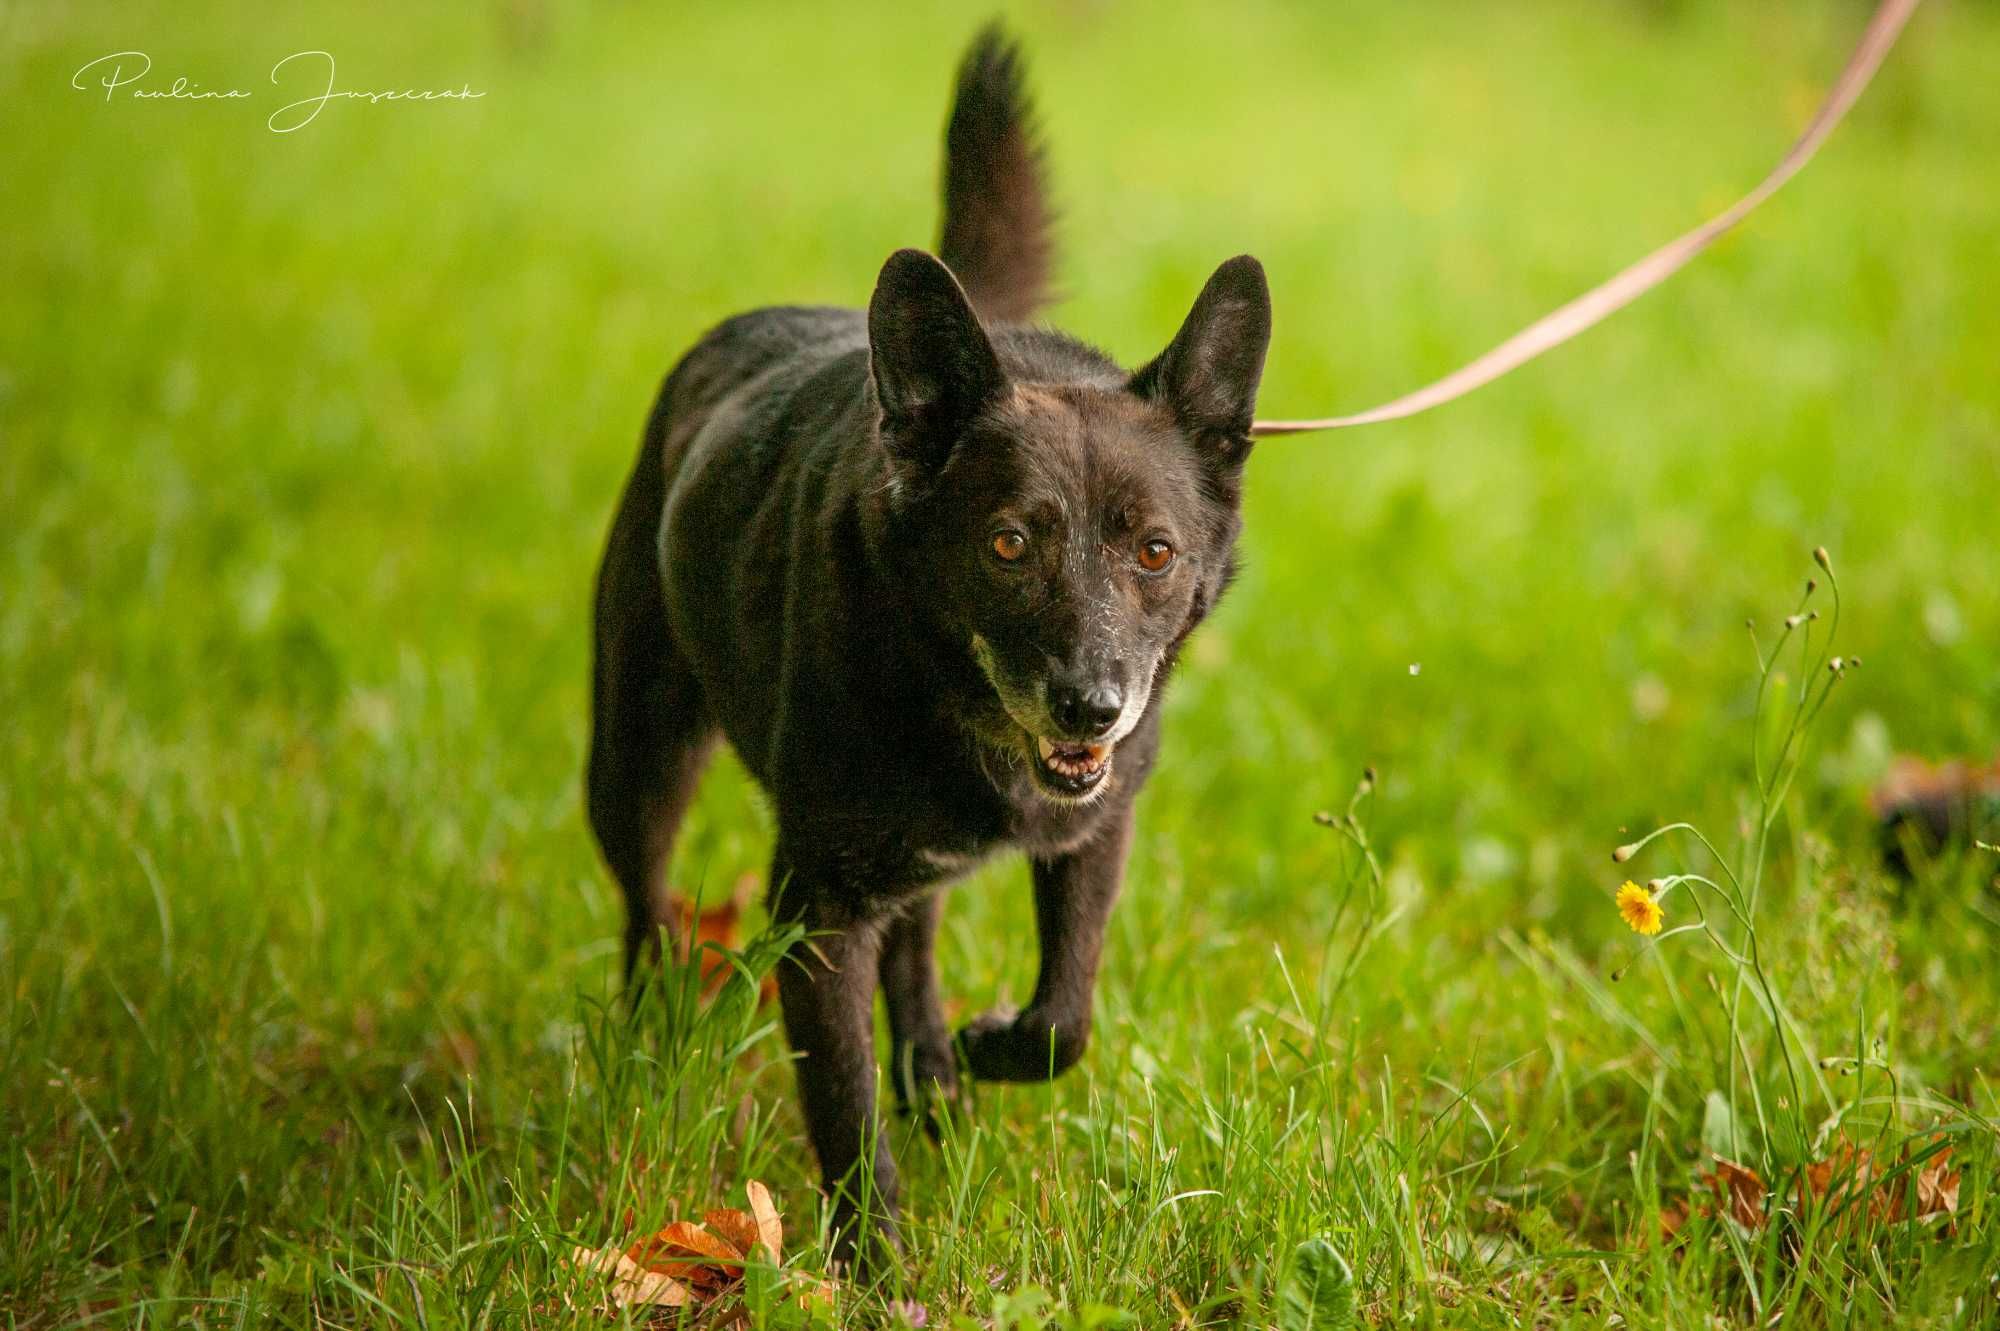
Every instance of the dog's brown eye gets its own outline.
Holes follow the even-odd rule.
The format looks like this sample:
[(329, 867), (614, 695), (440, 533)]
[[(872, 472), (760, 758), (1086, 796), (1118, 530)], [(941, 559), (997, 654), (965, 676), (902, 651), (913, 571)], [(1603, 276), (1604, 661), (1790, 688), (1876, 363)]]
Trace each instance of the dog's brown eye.
[(1175, 550), (1165, 541), (1153, 540), (1147, 542), (1141, 547), (1138, 557), (1141, 567), (1147, 571), (1157, 573), (1166, 569), (1175, 557)]
[(1026, 539), (1019, 531), (1008, 530), (997, 533), (993, 538), (992, 545), (995, 554), (1003, 561), (1013, 562), (1019, 559), (1025, 551)]

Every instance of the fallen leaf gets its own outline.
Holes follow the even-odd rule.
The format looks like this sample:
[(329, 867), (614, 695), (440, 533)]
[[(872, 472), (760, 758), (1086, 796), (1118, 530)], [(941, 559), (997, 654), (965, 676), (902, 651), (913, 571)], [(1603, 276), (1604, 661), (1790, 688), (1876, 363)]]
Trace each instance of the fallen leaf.
[[(1845, 1206), (1867, 1198), (1867, 1214), (1879, 1221), (1900, 1222), (1908, 1217), (1908, 1193), (1899, 1183), (1883, 1176), (1869, 1152), (1842, 1142), (1833, 1155), (1807, 1167), (1803, 1189), (1815, 1198)], [(1955, 1214), (1961, 1174), (1948, 1166), (1952, 1148), (1945, 1147), (1918, 1169), (1914, 1182), (1916, 1221)], [(1900, 1158), (1909, 1159), (1907, 1146)]]
[(793, 1278), (798, 1287), (797, 1301), (802, 1308), (833, 1311), (837, 1301), (837, 1286), (830, 1280), (808, 1274), (800, 1273)]
[[(1910, 755), (1898, 755), (1880, 782), (1869, 793), (1869, 804), (1878, 821), (1892, 833), (1908, 831), (1931, 853), (1937, 853), (1953, 836), (1977, 829), (2000, 803), (2000, 758), (1983, 766), (1969, 760), (1953, 759), (1935, 763)], [(1892, 860), (1901, 854), (1893, 851)]]
[(710, 1209), (703, 1217), (702, 1227), (729, 1243), (741, 1257), (747, 1257), (760, 1243), (761, 1236), (756, 1219), (743, 1211), (731, 1208)]
[(1828, 1158), (1809, 1165), (1801, 1182), (1801, 1202), (1808, 1196), (1815, 1199), (1824, 1199), (1828, 1190), (1834, 1165), (1832, 1159)]
[[(779, 1266), (782, 1250), (782, 1223), (769, 1190), (758, 1181), (747, 1184), (750, 1212), (725, 1207), (710, 1209), (700, 1222), (681, 1219), (620, 1248), (575, 1248), (573, 1262), (611, 1277), (598, 1312), (614, 1312), (619, 1308), (694, 1307), (702, 1309), (703, 1326), (719, 1327), (747, 1325), (745, 1312), (734, 1296), (743, 1281), (746, 1262), (754, 1258)], [(780, 1271), (801, 1305), (831, 1307), (838, 1291), (834, 1283), (801, 1271)]]
[(1718, 1155), (1715, 1158), (1717, 1169), (1703, 1175), (1703, 1181), (1713, 1189), (1731, 1217), (1747, 1229), (1756, 1230), (1764, 1223), (1764, 1199), (1768, 1189), (1756, 1171)]
[[(742, 916), (755, 892), (758, 880), (754, 874), (740, 878), (732, 895), (724, 901), (698, 910), (694, 901), (676, 891), (668, 891), (666, 904), (678, 923), (674, 933), (676, 958), (685, 965), (699, 950), (704, 997), (712, 1000), (736, 972), (733, 966), (716, 948), (734, 952), (742, 950)], [(773, 1001), (776, 996), (776, 978), (767, 975), (760, 986), (759, 1005)], [(702, 948), (703, 944), (715, 944), (715, 948)]]
[(782, 1228), (781, 1217), (767, 1188), (760, 1181), (752, 1180), (747, 1185), (748, 1199), (756, 1222), (760, 1242), (770, 1263), (776, 1265), (781, 1262), (782, 1242)]
[(465, 1076), (472, 1076), (477, 1070), (479, 1058), (479, 1048), (473, 1037), (462, 1029), (451, 1029), (442, 1036), (443, 1053), (448, 1057), (454, 1069)]
[(1878, 818), (1886, 819), (1912, 809), (1927, 811), (1948, 808), (1949, 804), (1985, 797), (2000, 797), (2000, 757), (1983, 766), (1957, 758), (1936, 763), (1908, 754), (1896, 756), (1886, 774), (1868, 795), (1871, 808)]
[(667, 1275), (705, 1289), (718, 1290), (741, 1279), (743, 1252), (726, 1240), (689, 1221), (675, 1221), (656, 1233), (637, 1240), (625, 1250), (628, 1258), (645, 1269)]
[(596, 1311), (610, 1313), (620, 1308), (681, 1307), (690, 1303), (691, 1293), (687, 1286), (667, 1275), (642, 1268), (621, 1251), (613, 1248), (595, 1250), (578, 1246), (572, 1253), (572, 1261), (585, 1269), (611, 1275), (604, 1300)]
[(1801, 1207), (1808, 1197), (1843, 1208), (1861, 1200), (1874, 1190), (1876, 1195), (1870, 1201), (1870, 1211), (1879, 1218), (1885, 1213), (1887, 1201), (1877, 1186), (1877, 1173), (1871, 1153), (1842, 1140), (1831, 1155), (1808, 1165), (1801, 1183)]
[(1672, 1242), (1684, 1226), (1690, 1214), (1689, 1202), (1684, 1199), (1669, 1203), (1661, 1208), (1659, 1220), (1660, 1226), (1660, 1235), (1662, 1242)]
[(1919, 1172), (1916, 1184), (1917, 1219), (1922, 1220), (1941, 1215), (1955, 1215), (1959, 1193), (1960, 1171), (1948, 1168), (1947, 1163), (1952, 1148), (1946, 1147), (1930, 1160)]
[[(1886, 1170), (1869, 1151), (1842, 1139), (1828, 1155), (1807, 1165), (1798, 1179), (1794, 1196), (1801, 1212), (1812, 1206), (1826, 1206), (1843, 1226), (1862, 1217), (1885, 1223), (1955, 1217), (1961, 1173), (1948, 1165), (1952, 1148), (1946, 1147), (1925, 1162), (1911, 1181), (1899, 1170)], [(1703, 1185), (1714, 1192), (1719, 1207), (1744, 1228), (1758, 1230), (1765, 1224), (1767, 1188), (1755, 1171), (1717, 1155), (1715, 1169), (1699, 1176)], [(1709, 1205), (1686, 1197), (1662, 1206), (1659, 1221), (1662, 1242), (1673, 1241), (1692, 1216), (1714, 1214)], [(1906, 1164), (1911, 1154), (1908, 1144), (1897, 1158)], [(1914, 1195), (1914, 1218), (1909, 1214), (1912, 1191)]]

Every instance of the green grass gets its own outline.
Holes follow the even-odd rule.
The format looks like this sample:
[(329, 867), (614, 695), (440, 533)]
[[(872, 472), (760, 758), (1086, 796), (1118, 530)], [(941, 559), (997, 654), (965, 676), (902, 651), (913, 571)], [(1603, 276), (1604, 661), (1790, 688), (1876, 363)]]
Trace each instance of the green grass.
[[(775, 1017), (733, 997), (703, 1016), (661, 1003), (630, 1029), (612, 1006), (620, 910), (579, 816), (588, 584), (657, 377), (711, 321), (774, 300), (861, 301), (883, 256), (933, 234), (935, 155), (950, 62), (984, 11), (523, 3), (478, 8), (11, 5), (0, 24), (0, 1316), (10, 1325), (566, 1326), (567, 1252), (773, 1186), (811, 1268), (816, 1203)], [(1084, 1066), (1053, 1087), (986, 1088), (940, 1148), (896, 1125), (913, 1247), (907, 1289), (939, 1326), (1048, 1303), (1069, 1326), (1115, 1306), (1138, 1326), (1269, 1325), (1292, 1252), (1321, 1235), (1353, 1266), (1362, 1315), (1377, 1326), (1987, 1326), (1997, 1317), (1995, 859), (1956, 852), (1902, 885), (1884, 876), (1861, 792), (1890, 748), (1988, 756), (2000, 748), (1999, 176), (2000, 10), (1929, 5), (1825, 157), (1738, 235), (1606, 328), (1470, 400), (1401, 426), (1262, 444), (1250, 466), (1246, 575), (1192, 649), (1169, 702), (1169, 757), (1147, 794)], [(1442, 372), (1727, 200), (1774, 161), (1858, 33), (1865, 5), (1635, 3), (1601, 7), (1021, 7), (1064, 209), (1061, 324), (1134, 363), (1162, 345), (1215, 262), (1248, 249), (1268, 264), (1279, 314), (1264, 414), (1357, 408)], [(1749, 751), (1757, 674), (1743, 619), (1770, 640), (1823, 542), (1843, 575), (1841, 647), (1867, 663), (1837, 690), (1774, 824), (1757, 936), (1806, 1063), (1798, 1098), (1754, 997), (1737, 1003), (1743, 1054), (1726, 1056), (1734, 970), (1686, 935), (1611, 983), (1635, 952), (1609, 901), (1621, 877), (1718, 868), (1677, 841), (1616, 867), (1611, 847), (1683, 816), (1733, 850), (1758, 812)], [(1844, 1128), (1861, 1143), (1951, 1132), (1963, 1178), (1955, 1229), (1788, 1214), (1756, 1234), (1700, 1218), (1663, 1246), (1655, 1210), (1698, 1187), (1733, 1101), (1749, 1160), (1776, 1183)], [(971, 1012), (1033, 980), (1025, 871), (1008, 863), (955, 890), (941, 947), (946, 987)], [(771, 821), (738, 769), (718, 767), (689, 825), (675, 878), (715, 893), (763, 866)], [(324, 46), (349, 86), (475, 86), (470, 105), (335, 106), (300, 134), (266, 133), (274, 61)], [(124, 47), (252, 103), (107, 105), (67, 85), (85, 59)], [(1361, 812), (1382, 876), (1314, 812), (1344, 809), (1364, 764), (1381, 774)], [(1861, 1076), (1820, 1070), (1806, 1053), (1868, 1059)]]

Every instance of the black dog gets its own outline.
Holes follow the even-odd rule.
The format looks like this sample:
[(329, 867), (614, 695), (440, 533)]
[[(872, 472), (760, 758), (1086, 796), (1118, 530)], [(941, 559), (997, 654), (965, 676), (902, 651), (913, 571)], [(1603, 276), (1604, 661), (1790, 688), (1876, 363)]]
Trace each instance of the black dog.
[[(885, 262), (867, 309), (771, 307), (730, 319), (708, 334), (666, 377), (610, 535), (598, 582), (589, 814), (607, 861), (629, 898), (628, 969), (664, 923), (657, 898), (676, 829), (718, 735), (725, 736), (776, 805), (771, 910), (812, 933), (780, 969), (779, 986), (806, 1116), (844, 1252), (852, 1252), (864, 1210), (895, 1245), (895, 1167), (876, 1130), (873, 1000), (879, 983), (888, 1003), (898, 1098), (907, 1108), (956, 1089), (961, 1061), (975, 1079), (1042, 1080), (1073, 1065), (1086, 1047), (1100, 947), (1130, 841), (1134, 801), (1158, 754), (1159, 697), (1182, 642), (1213, 606), (1233, 574), (1241, 475), (1271, 320), (1264, 271), (1247, 255), (1219, 267), (1166, 351), (1134, 374), (1066, 335), (1023, 325), (1043, 300), (1048, 262), (1047, 216), (1016, 51), (993, 29), (976, 40), (960, 71), (946, 145), (941, 259), (907, 248)], [(932, 952), (943, 884), (1010, 847), (1030, 857), (1042, 959), (1033, 999), (1019, 1015), (988, 1013), (951, 1038), (940, 1010)]]

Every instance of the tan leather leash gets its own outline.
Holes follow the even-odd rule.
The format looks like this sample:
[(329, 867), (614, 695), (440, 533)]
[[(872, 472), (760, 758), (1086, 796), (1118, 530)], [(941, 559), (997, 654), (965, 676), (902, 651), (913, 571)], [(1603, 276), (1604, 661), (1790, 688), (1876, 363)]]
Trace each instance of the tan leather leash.
[(1865, 88), (1895, 42), (1920, 0), (1882, 0), (1852, 56), (1809, 125), (1773, 170), (1758, 185), (1724, 212), (1663, 246), (1519, 332), (1470, 363), (1432, 383), (1383, 404), (1355, 414), (1315, 419), (1255, 421), (1251, 436), (1306, 433), (1373, 424), (1407, 417), (1462, 397), (1582, 333), (1670, 277), (1766, 201), (1808, 163)]

